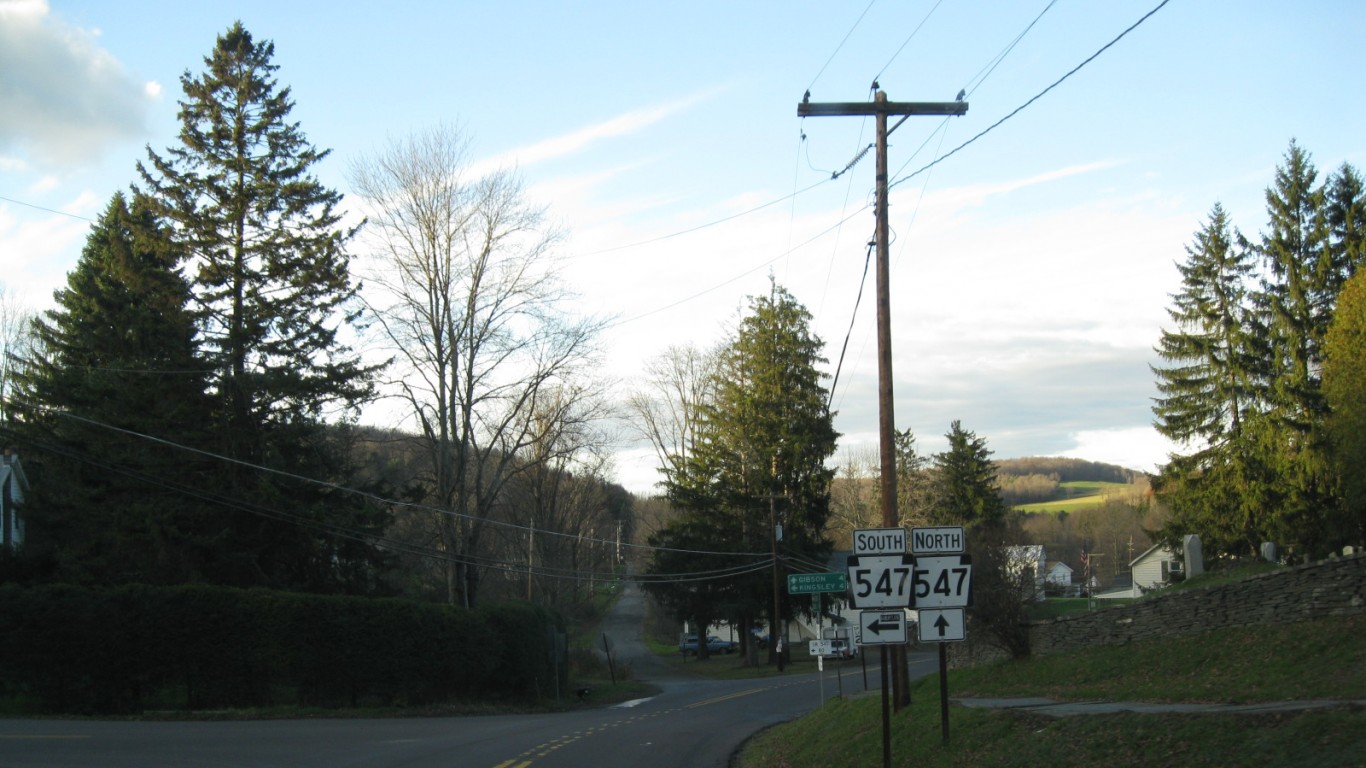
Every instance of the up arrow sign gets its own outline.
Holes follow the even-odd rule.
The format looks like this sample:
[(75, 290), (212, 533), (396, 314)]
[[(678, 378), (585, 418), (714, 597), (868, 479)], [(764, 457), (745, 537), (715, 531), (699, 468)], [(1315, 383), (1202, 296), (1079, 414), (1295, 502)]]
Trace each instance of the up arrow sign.
[(946, 630), (949, 626), (949, 622), (941, 612), (933, 625), (938, 631), (939, 638), (943, 638), (945, 636)]
[(945, 608), (943, 609), (923, 609), (919, 611), (918, 641), (922, 643), (956, 641), (962, 641), (966, 638), (964, 615), (964, 608)]

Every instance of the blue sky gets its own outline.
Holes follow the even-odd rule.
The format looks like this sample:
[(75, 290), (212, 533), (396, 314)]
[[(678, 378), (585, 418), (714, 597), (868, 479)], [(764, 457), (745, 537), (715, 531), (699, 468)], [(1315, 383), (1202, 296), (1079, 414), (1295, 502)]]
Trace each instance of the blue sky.
[[(1174, 264), (1216, 201), (1251, 238), (1264, 227), (1264, 192), (1292, 137), (1308, 150), (1324, 175), (1345, 162), (1366, 165), (1366, 125), (1358, 74), (1366, 3), (1172, 1), (1049, 93), (927, 172), (910, 175), (1022, 106), (1156, 7), (1161, 0), (750, 2), (251, 2), (217, 3), (0, 0), (0, 278), (12, 299), (37, 310), (48, 306), (79, 254), (87, 228), (114, 192), (131, 184), (145, 145), (161, 151), (174, 142), (180, 75), (199, 72), (218, 35), (239, 18), (255, 36), (275, 42), (279, 81), (293, 90), (296, 119), (314, 145), (333, 150), (317, 174), (345, 195), (349, 164), (414, 131), (455, 123), (470, 137), (476, 166), (513, 168), (569, 236), (559, 253), (584, 310), (612, 315), (601, 369), (626, 391), (648, 360), (675, 344), (710, 345), (722, 337), (749, 296), (766, 291), (770, 273), (812, 311), (833, 368), (852, 318), (853, 327), (835, 398), (843, 451), (867, 451), (876, 441), (872, 276), (862, 306), (854, 312), (871, 220), (872, 154), (836, 181), (829, 178), (874, 139), (871, 119), (796, 117), (796, 106), (808, 88), (813, 101), (865, 101), (875, 78), (893, 101), (947, 101), (966, 88), (969, 114), (957, 119), (912, 117), (891, 136), (892, 302), (897, 425), (915, 430), (922, 451), (938, 451), (952, 419), (985, 438), (997, 456), (1073, 455), (1150, 471), (1170, 449), (1151, 428), (1152, 353), (1179, 279)], [(648, 450), (622, 443), (617, 478), (633, 490), (647, 490), (654, 478)]]

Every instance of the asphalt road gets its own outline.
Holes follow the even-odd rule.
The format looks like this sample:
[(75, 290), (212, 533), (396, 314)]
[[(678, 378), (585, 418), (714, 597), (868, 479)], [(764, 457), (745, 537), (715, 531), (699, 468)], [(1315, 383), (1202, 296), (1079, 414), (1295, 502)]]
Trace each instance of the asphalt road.
[[(188, 768), (241, 768), (259, 766), (298, 768), (628, 768), (697, 768), (726, 765), (731, 754), (753, 733), (770, 724), (789, 720), (820, 705), (822, 695), (853, 694), (863, 689), (861, 662), (846, 662), (840, 670), (829, 664), (820, 680), (814, 672), (760, 680), (716, 681), (680, 676), (648, 652), (640, 639), (642, 612), (640, 593), (629, 588), (604, 627), (617, 664), (629, 664), (635, 678), (653, 681), (662, 689), (659, 695), (617, 707), (551, 714), (448, 718), (202, 722), (135, 722), (80, 720), (0, 720), (0, 768), (145, 768), (168, 766)], [(912, 656), (914, 677), (933, 671), (933, 656)], [(876, 688), (877, 669), (869, 664), (868, 680)]]

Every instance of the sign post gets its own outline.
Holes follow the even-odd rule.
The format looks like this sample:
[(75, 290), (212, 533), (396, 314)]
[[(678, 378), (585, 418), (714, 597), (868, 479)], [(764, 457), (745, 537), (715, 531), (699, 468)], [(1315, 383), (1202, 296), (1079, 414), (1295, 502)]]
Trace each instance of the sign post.
[(849, 596), (854, 607), (862, 609), (860, 624), (860, 643), (866, 645), (879, 645), (881, 659), (882, 735), (884, 768), (891, 767), (890, 730), (889, 671), (892, 656), (888, 646), (906, 643), (905, 609), (912, 606), (914, 561), (907, 551), (907, 540), (905, 528), (860, 529), (854, 531), (854, 553), (848, 558)]
[(919, 612), (918, 638), (920, 642), (937, 642), (941, 701), (941, 728), (943, 745), (949, 744), (949, 702), (947, 680), (947, 642), (966, 640), (964, 609), (972, 603), (971, 580), (972, 569), (970, 557), (965, 554), (965, 535), (962, 526), (914, 527), (911, 533), (910, 550), (914, 557), (914, 580), (915, 606)]

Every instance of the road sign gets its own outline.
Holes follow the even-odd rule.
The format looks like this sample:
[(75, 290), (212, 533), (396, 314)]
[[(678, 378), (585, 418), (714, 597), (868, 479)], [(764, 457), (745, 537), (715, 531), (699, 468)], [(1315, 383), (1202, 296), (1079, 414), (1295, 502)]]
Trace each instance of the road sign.
[(884, 645), (905, 644), (907, 640), (907, 625), (905, 612), (901, 610), (893, 611), (864, 611), (860, 613), (861, 641), (863, 645)]
[(940, 527), (917, 527), (912, 529), (910, 552), (914, 555), (958, 554), (964, 552), (965, 548), (964, 528), (960, 526), (944, 526)]
[(914, 558), (914, 607), (920, 609), (961, 608), (971, 606), (971, 564), (969, 555), (948, 555), (944, 556), (919, 556)]
[(847, 591), (847, 575), (843, 573), (814, 573), (810, 574), (789, 574), (787, 578), (788, 595), (823, 593), (829, 592), (842, 593)]
[(924, 610), (919, 610), (918, 639), (921, 643), (952, 641), (964, 641), (966, 636), (965, 627), (964, 610), (959, 608)]
[(848, 576), (851, 583), (850, 595), (855, 608), (901, 608), (910, 607), (912, 594), (911, 581), (913, 567), (910, 555), (900, 554), (896, 555), (851, 555), (848, 559)]
[(821, 657), (833, 655), (833, 645), (830, 639), (809, 640), (809, 654), (814, 657)]
[(855, 529), (853, 539), (853, 555), (860, 555), (904, 554), (907, 550), (905, 529), (897, 528)]

